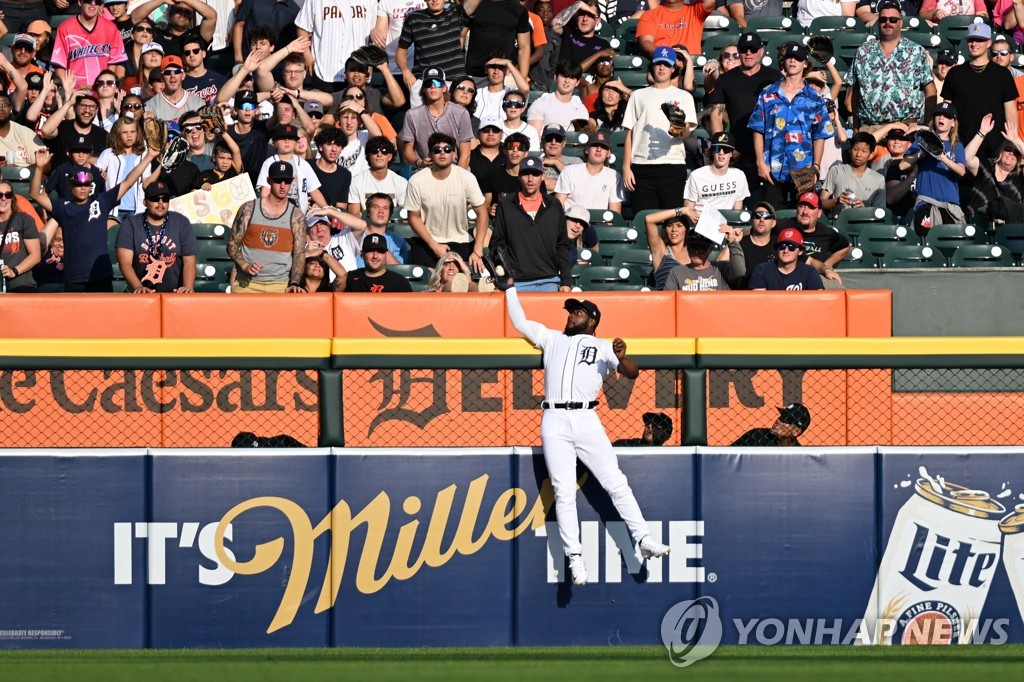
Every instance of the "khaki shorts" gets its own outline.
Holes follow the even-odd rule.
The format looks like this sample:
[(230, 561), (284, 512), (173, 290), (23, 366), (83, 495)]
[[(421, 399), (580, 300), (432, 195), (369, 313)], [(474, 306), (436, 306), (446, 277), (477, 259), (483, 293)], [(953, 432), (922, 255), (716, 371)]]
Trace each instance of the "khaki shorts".
[(266, 293), (285, 293), (287, 288), (287, 282), (283, 281), (277, 281), (263, 282), (252, 280), (243, 280), (239, 279), (232, 288), (232, 293), (245, 293), (249, 294)]

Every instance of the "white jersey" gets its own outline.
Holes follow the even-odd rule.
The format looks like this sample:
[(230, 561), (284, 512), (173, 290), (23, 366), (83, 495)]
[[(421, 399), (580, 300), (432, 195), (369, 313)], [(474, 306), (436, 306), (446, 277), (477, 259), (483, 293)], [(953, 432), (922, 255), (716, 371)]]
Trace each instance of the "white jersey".
[(306, 0), (295, 21), (296, 27), (311, 33), (311, 51), (315, 61), (314, 74), (325, 82), (339, 82), (344, 80), (344, 63), (354, 50), (366, 44), (369, 32), (374, 28), (378, 12), (378, 0)]
[[(319, 178), (309, 163), (295, 154), (290, 161), (293, 167), (295, 180), (291, 184), (289, 191), (289, 198), (294, 202), (301, 212), (307, 213), (309, 201), (309, 193), (319, 189), (321, 185)], [(268, 174), (270, 165), (281, 160), (275, 153), (266, 159), (259, 172), (257, 184), (257, 189), (264, 187), (269, 187)]]
[[(345, 230), (332, 236), (326, 249), (336, 260), (338, 260), (346, 272), (350, 272), (358, 268), (357, 256), (359, 248), (354, 235), (350, 228), (345, 228)], [(331, 270), (328, 274), (332, 283), (336, 276)]]
[(617, 370), (619, 362), (609, 341), (585, 334), (570, 336), (535, 322), (527, 320), (518, 299), (516, 291), (513, 287), (506, 292), (508, 312), (514, 327), (528, 339), (532, 344), (543, 352), (545, 399), (550, 402), (579, 402), (588, 403), (596, 400), (603, 386), (605, 378)]

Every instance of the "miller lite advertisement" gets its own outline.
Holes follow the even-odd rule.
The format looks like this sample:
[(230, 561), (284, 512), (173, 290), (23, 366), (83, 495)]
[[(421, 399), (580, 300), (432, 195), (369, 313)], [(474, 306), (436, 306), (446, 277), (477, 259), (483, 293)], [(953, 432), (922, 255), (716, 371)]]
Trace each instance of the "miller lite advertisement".
[(165, 450), (0, 450), (0, 648), (126, 648), (657, 644), (698, 611), (722, 644), (995, 644), (1024, 642), (1024, 457), (1012, 448), (864, 448), (619, 448), (619, 460), (654, 538), (672, 550), (660, 559), (643, 559), (606, 493), (582, 464), (577, 470), (577, 511), (587, 584), (572, 585), (556, 521), (552, 488), (540, 448)]

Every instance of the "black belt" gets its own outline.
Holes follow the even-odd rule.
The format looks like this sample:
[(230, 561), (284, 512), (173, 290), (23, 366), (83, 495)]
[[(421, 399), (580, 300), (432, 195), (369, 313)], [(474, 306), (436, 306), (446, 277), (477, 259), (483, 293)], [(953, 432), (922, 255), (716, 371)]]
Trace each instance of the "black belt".
[(593, 409), (598, 405), (598, 401), (592, 401), (588, 403), (580, 402), (568, 402), (552, 403), (546, 401), (542, 403), (542, 409), (559, 409), (570, 410)]

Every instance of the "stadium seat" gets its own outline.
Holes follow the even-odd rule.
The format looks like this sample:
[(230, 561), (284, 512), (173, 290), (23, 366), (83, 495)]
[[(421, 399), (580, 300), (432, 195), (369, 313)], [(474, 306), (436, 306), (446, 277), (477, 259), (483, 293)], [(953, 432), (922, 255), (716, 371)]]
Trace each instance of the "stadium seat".
[(972, 224), (940, 224), (932, 226), (925, 238), (924, 243), (939, 250), (945, 258), (949, 261), (958, 247), (964, 245), (984, 244), (983, 233)]
[(49, 17), (49, 23), (51, 27), (55, 29), (59, 27), (60, 24), (67, 20), (75, 17), (77, 15), (54, 15)]
[(853, 247), (844, 259), (836, 264), (835, 268), (839, 270), (872, 268), (875, 264), (874, 256), (866, 255), (863, 249), (859, 247)]
[(408, 222), (401, 221), (403, 222), (393, 222), (389, 223), (388, 228), (395, 233), (395, 235), (403, 238), (404, 239), (408, 239), (416, 236), (414, 230)]
[(1009, 223), (998, 226), (995, 232), (994, 243), (1008, 249), (1014, 258), (1015, 261), (1019, 266), (1022, 262), (1022, 255), (1024, 255), (1024, 223)]
[[(889, 247), (898, 244), (907, 244), (912, 235), (906, 226), (886, 224), (870, 224), (863, 227), (860, 233), (859, 246), (864, 252), (865, 262), (875, 267), (878, 260), (884, 256)], [(877, 260), (872, 262), (870, 256)]]
[(413, 291), (421, 291), (425, 290), (430, 279), (431, 275), (430, 269), (419, 265), (409, 264), (403, 265), (388, 265), (387, 269), (403, 276), (409, 281), (412, 287)]
[(224, 293), (230, 281), (230, 275), (234, 265), (230, 263), (205, 261), (201, 258), (197, 260), (195, 291), (201, 293)]
[(796, 208), (785, 208), (783, 209), (776, 209), (776, 218), (777, 222), (781, 222), (796, 217)]
[(909, 16), (904, 18), (902, 30), (903, 35), (907, 35), (909, 33), (919, 33), (930, 34), (932, 30), (930, 25), (927, 21), (915, 16)]
[(751, 212), (745, 209), (735, 210), (728, 209), (726, 210), (719, 209), (721, 213), (729, 225), (733, 227), (745, 228), (750, 226), (750, 222), (752, 217)]
[(617, 267), (624, 267), (634, 271), (645, 281), (649, 283), (653, 271), (652, 258), (651, 252), (647, 249), (625, 248), (617, 251), (611, 260), (611, 265)]
[(875, 40), (874, 36), (865, 32), (855, 32), (839, 31), (828, 34), (828, 37), (832, 39), (835, 57), (848, 67), (852, 64), (859, 47), (869, 40)]
[(702, 42), (702, 55), (708, 59), (717, 59), (722, 48), (730, 44), (734, 45), (738, 39), (739, 33), (716, 32), (711, 34), (705, 33)]
[(923, 47), (931, 53), (943, 48), (954, 49), (954, 46), (940, 36), (927, 32), (904, 32), (903, 37)]
[(204, 240), (219, 240), (226, 244), (230, 234), (230, 227), (226, 225), (213, 223), (193, 223), (192, 227), (197, 239)]
[(620, 213), (615, 211), (604, 209), (590, 209), (590, 221), (592, 225), (597, 226), (606, 225), (611, 226), (626, 227), (630, 225)]
[(648, 68), (649, 63), (647, 59), (641, 56), (635, 55), (620, 55), (613, 58), (613, 65), (618, 76), (619, 72), (630, 71), (640, 71), (646, 73)]
[(941, 268), (946, 266), (946, 260), (938, 250), (931, 247), (913, 244), (897, 244), (889, 247), (884, 254), (881, 264), (883, 268), (897, 269), (918, 268)]
[(31, 179), (32, 171), (32, 167), (8, 166), (2, 166), (0, 169), (0, 176), (4, 180), (11, 182), (22, 182), (27, 185)]
[(221, 263), (226, 262), (233, 262), (227, 252), (227, 242), (223, 241), (207, 239), (198, 240), (199, 248), (198, 260), (202, 261), (217, 262)]
[(0, 38), (0, 47), (5, 47), (9, 48), (13, 46), (14, 38), (16, 33), (10, 32), (1, 37)]
[[(574, 283), (574, 287), (578, 287), (580, 279), (585, 271), (591, 267), (596, 267), (589, 262), (578, 263), (573, 266), (571, 273)], [(595, 259), (598, 258), (597, 254), (593, 252), (590, 252)]]
[(625, 86), (633, 90), (645, 87), (649, 85), (647, 72), (631, 71), (626, 71), (616, 74)]
[(784, 16), (756, 16), (748, 19), (747, 24), (746, 31), (759, 33), (763, 41), (767, 39), (766, 33), (779, 32), (800, 36), (803, 32), (801, 26), (794, 19)]
[(934, 32), (945, 40), (957, 46), (961, 43), (966, 35), (969, 26), (974, 23), (984, 23), (983, 17), (972, 15), (952, 15), (941, 18)]
[(895, 224), (896, 220), (892, 210), (865, 206), (864, 208), (847, 208), (840, 212), (835, 222), (836, 227), (842, 227), (853, 239), (853, 243), (857, 243), (862, 227), (868, 224)]
[(1013, 258), (1009, 250), (998, 245), (980, 244), (966, 244), (958, 247), (954, 252), (951, 261), (953, 267), (969, 268), (974, 267), (1009, 267), (1013, 265)]
[(628, 268), (616, 266), (591, 266), (581, 269), (578, 284), (583, 291), (605, 291), (634, 289), (638, 290), (646, 285), (639, 274)]
[(740, 33), (740, 29), (734, 20), (717, 13), (714, 13), (704, 19), (702, 34), (702, 38), (706, 37), (710, 34), (717, 32), (726, 32), (738, 35)]
[(635, 36), (638, 20), (630, 18), (624, 21), (617, 26), (614, 31), (614, 35), (620, 39)]
[(616, 252), (621, 249), (628, 248), (648, 248), (646, 233), (631, 226), (617, 226), (595, 225), (594, 227), (598, 234), (599, 252), (606, 262), (610, 263)]
[(841, 31), (854, 31), (860, 33), (869, 33), (865, 23), (854, 17), (836, 16), (821, 16), (813, 19), (806, 32), (808, 36)]

